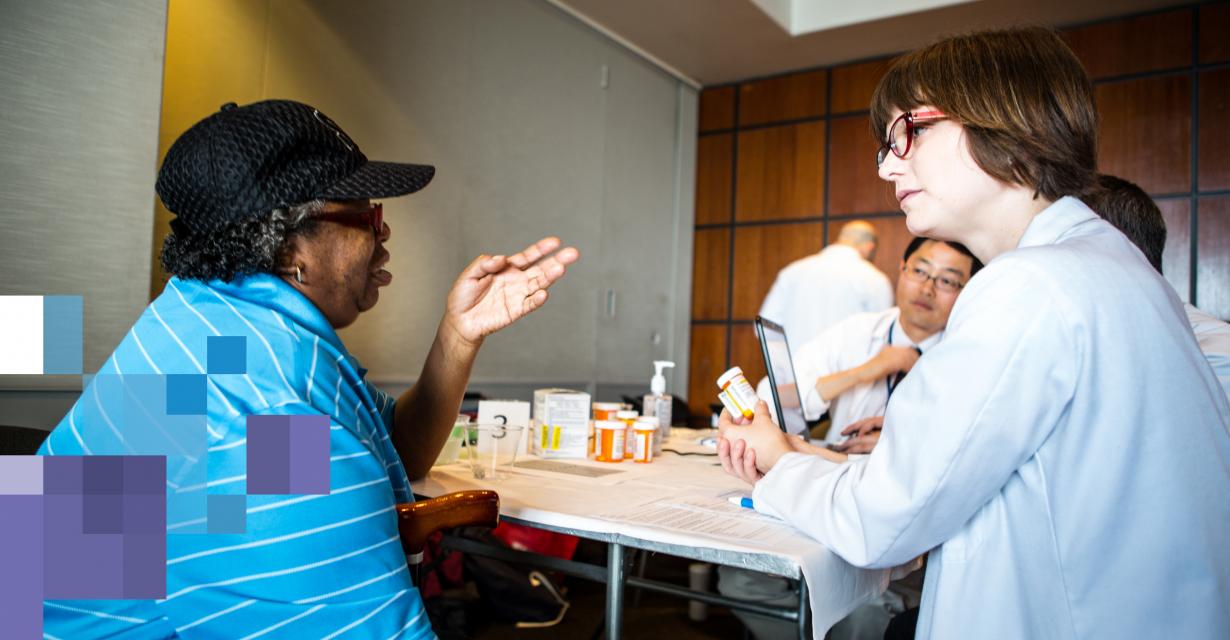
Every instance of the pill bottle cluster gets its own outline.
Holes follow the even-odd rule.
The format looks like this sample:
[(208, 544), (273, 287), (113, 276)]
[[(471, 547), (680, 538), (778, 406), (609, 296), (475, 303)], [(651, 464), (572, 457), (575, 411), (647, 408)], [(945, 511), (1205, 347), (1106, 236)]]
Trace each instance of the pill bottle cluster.
[(606, 403), (600, 402), (593, 405), (594, 424), (593, 457), (597, 461), (615, 463), (630, 460), (639, 463), (650, 463), (661, 449), (660, 425), (657, 416), (640, 416), (637, 411), (629, 409), (621, 403)]

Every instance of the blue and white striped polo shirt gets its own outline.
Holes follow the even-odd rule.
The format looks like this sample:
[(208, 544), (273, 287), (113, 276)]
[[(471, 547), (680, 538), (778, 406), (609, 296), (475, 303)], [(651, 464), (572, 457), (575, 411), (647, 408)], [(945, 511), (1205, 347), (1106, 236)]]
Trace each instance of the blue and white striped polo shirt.
[[(408, 479), (390, 439), (395, 400), (363, 380), (365, 373), (315, 306), (278, 277), (261, 273), (226, 283), (171, 279), (162, 295), (153, 300), (98, 374), (204, 374), (208, 336), (247, 336), (247, 374), (209, 375), (207, 481), (204, 486), (179, 486), (168, 468), (168, 492), (245, 493), (247, 414), (323, 414), (331, 417), (330, 495), (249, 495), (246, 534), (184, 534), (202, 521), (179, 521), (168, 511), (166, 600), (45, 601), (45, 631), (48, 638), (277, 638), (434, 638), (419, 594), (411, 580), (399, 541), (395, 504), (412, 500)], [(103, 392), (92, 382), (40, 450), (43, 455), (121, 455), (127, 453), (121, 432), (122, 399)]]

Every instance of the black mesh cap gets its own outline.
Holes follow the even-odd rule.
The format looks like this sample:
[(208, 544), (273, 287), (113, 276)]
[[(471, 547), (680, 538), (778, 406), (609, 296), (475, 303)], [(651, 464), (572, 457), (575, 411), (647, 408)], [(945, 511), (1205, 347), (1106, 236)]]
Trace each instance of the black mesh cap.
[(316, 199), (335, 200), (396, 197), (414, 192), (428, 185), (434, 174), (433, 166), (369, 161), (350, 137), (328, 117), (309, 105), (289, 100), (270, 100), (239, 107), (232, 102), (191, 127), (174, 142), (166, 154), (155, 188), (166, 208), (193, 231), (207, 231), (280, 208)]

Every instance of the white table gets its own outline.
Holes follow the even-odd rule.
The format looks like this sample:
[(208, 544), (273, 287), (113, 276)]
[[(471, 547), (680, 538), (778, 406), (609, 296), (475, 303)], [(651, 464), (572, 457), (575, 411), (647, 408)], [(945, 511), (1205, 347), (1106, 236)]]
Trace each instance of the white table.
[[(625, 585), (796, 621), (803, 638), (810, 614), (816, 638), (865, 600), (883, 591), (887, 583), (888, 571), (859, 569), (849, 565), (820, 544), (781, 521), (729, 504), (729, 495), (750, 495), (750, 487), (722, 472), (713, 450), (694, 443), (707, 432), (677, 428), (665, 448), (690, 455), (667, 452), (650, 464), (638, 464), (629, 460), (616, 464), (577, 460), (553, 461), (609, 473), (597, 479), (567, 473), (519, 467), (503, 481), (475, 480), (464, 463), (434, 467), (427, 477), (412, 484), (416, 495), (431, 497), (468, 489), (495, 489), (501, 496), (501, 518), (515, 523), (603, 542), (609, 546), (606, 568), (508, 549), (480, 548), (480, 542), (451, 538), (448, 545), (460, 550), (538, 565), (562, 573), (607, 583), (606, 626), (608, 639), (620, 637)], [(695, 560), (740, 567), (800, 581), (800, 604), (796, 610), (736, 600), (626, 574), (625, 550), (629, 548), (660, 552)], [(535, 456), (524, 456), (519, 463), (541, 464)]]

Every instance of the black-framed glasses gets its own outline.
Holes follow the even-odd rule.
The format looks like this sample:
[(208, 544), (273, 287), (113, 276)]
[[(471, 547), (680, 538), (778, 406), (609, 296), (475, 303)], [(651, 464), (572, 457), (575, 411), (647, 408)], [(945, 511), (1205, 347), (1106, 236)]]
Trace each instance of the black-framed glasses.
[(911, 281), (925, 285), (929, 280), (934, 282), (935, 290), (947, 293), (957, 293), (963, 288), (965, 283), (945, 275), (939, 274), (932, 274), (925, 270), (916, 266), (906, 265), (903, 268), (903, 274)]
[(915, 124), (919, 123), (947, 119), (946, 113), (936, 110), (917, 112), (906, 112), (900, 115), (892, 124), (889, 129), (889, 135), (878, 150), (876, 157), (876, 163), (877, 169), (881, 166), (890, 151), (897, 157), (904, 159), (909, 152), (915, 135)]
[(321, 214), (321, 218), (345, 224), (360, 226), (369, 226), (378, 237), (383, 231), (383, 212), (382, 203), (372, 203), (367, 209), (327, 212)]

